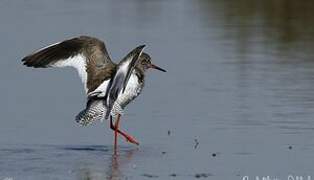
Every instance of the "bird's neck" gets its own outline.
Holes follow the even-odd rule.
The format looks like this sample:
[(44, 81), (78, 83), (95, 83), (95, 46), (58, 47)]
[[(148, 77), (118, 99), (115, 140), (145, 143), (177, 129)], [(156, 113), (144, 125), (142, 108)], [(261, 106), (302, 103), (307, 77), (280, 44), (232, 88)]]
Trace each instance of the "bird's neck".
[(133, 74), (134, 72), (135, 74), (138, 78), (141, 83), (144, 83), (145, 74), (144, 73), (142, 70), (136, 67), (135, 66), (134, 70)]

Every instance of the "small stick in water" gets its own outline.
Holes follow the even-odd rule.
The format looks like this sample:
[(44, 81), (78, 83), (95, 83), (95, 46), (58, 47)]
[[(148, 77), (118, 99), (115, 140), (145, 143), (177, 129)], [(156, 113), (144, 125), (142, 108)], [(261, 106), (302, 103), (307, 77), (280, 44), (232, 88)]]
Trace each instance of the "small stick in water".
[(197, 148), (199, 144), (198, 139), (194, 139), (195, 145), (194, 144), (194, 149), (196, 149)]

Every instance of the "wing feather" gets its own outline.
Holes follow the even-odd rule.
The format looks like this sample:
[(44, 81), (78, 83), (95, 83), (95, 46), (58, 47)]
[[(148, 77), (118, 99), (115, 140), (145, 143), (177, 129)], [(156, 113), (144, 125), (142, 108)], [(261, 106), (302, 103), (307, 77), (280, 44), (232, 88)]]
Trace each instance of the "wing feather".
[(142, 52), (145, 46), (146, 45), (141, 45), (134, 49), (118, 64), (114, 78), (112, 78), (108, 86), (108, 90), (106, 92), (106, 97), (105, 95), (107, 111), (105, 118), (107, 119), (118, 96), (122, 91), (122, 94), (127, 84), (130, 77), (131, 73), (135, 67)]
[[(103, 70), (110, 72), (114, 72), (115, 65), (111, 60), (105, 46), (104, 42), (98, 39), (92, 37), (84, 36), (80, 36), (67, 40), (50, 45), (40, 49), (22, 59), (23, 64), (29, 67), (39, 68), (54, 67), (74, 67), (78, 72), (82, 80), (84, 85), (87, 92), (92, 90), (99, 86), (104, 79), (97, 79), (97, 77), (101, 72)], [(90, 83), (94, 81), (97, 83)]]

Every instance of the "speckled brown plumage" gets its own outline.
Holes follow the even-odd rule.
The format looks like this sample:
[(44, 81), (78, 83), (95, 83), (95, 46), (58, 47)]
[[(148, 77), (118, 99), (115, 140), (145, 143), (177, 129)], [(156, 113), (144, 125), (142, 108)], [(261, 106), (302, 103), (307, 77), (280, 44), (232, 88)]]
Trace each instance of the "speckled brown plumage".
[(22, 59), (24, 65), (31, 67), (38, 68), (42, 68), (49, 67), (58, 61), (61, 61), (79, 54), (82, 54), (89, 59), (87, 59), (86, 68), (86, 72), (88, 73), (87, 80), (87, 86), (88, 92), (92, 91), (100, 85), (102, 81), (110, 78), (115, 72), (115, 64), (111, 60), (107, 51), (104, 43), (96, 38), (85, 36), (81, 36), (75, 38), (69, 39), (38, 51)]
[(116, 65), (114, 64), (108, 64), (107, 66), (97, 69), (93, 68), (93, 66), (87, 66), (87, 68), (86, 70), (89, 75), (87, 81), (87, 83), (88, 93), (93, 92), (100, 84), (106, 80), (108, 80), (115, 74), (116, 70)]

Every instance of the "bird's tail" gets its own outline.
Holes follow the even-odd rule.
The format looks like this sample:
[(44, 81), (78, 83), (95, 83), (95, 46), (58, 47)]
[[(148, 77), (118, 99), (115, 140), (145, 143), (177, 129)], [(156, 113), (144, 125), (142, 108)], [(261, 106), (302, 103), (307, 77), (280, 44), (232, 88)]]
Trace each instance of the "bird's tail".
[(104, 117), (106, 109), (105, 108), (103, 104), (102, 100), (91, 100), (91, 102), (88, 102), (87, 105), (86, 109), (82, 110), (75, 118), (76, 122), (83, 126), (85, 126), (89, 125), (98, 120), (102, 120)]

